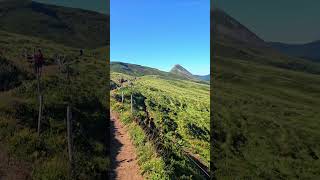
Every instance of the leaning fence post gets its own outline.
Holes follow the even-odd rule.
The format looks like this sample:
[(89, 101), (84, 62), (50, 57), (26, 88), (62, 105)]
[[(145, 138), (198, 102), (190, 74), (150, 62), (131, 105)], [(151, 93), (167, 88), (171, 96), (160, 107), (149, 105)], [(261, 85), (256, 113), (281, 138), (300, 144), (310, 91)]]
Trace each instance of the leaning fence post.
[(67, 107), (67, 132), (68, 146), (68, 150), (69, 160), (71, 164), (72, 162), (72, 148), (71, 135), (72, 127), (70, 113), (71, 113), (69, 104)]
[(39, 137), (40, 134), (41, 121), (42, 115), (42, 96), (40, 93), (39, 98), (39, 107), (38, 122), (38, 128), (37, 131)]
[(71, 117), (71, 113), (70, 100), (71, 102), (70, 93), (70, 82), (71, 84), (70, 77), (70, 73), (69, 64), (66, 65), (67, 75), (68, 86), (67, 88), (69, 97), (68, 97), (67, 114), (67, 130), (68, 146), (69, 159), (71, 166), (72, 164), (72, 126)]
[(124, 100), (124, 95), (122, 90), (122, 97), (121, 101), (123, 104)]
[(131, 113), (133, 113), (133, 95), (131, 93)]
[[(40, 135), (42, 114), (42, 98), (40, 83), (40, 75), (38, 67), (37, 68), (36, 64), (35, 65), (35, 69), (37, 81), (37, 90), (39, 101), (39, 105), (38, 120), (38, 130), (37, 128), (38, 137)], [(34, 62), (35, 64), (36, 63), (35, 61), (35, 48), (34, 51), (33, 58)]]

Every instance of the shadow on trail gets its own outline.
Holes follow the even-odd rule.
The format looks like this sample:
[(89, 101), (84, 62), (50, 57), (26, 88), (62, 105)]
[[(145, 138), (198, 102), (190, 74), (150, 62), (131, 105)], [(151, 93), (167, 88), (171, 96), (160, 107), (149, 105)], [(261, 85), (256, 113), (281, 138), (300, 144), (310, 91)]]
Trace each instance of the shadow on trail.
[(116, 169), (119, 165), (122, 162), (118, 162), (116, 159), (117, 155), (119, 154), (120, 150), (123, 145), (123, 144), (118, 141), (115, 137), (117, 136), (117, 129), (115, 126), (115, 122), (114, 117), (110, 115), (110, 119), (112, 119), (110, 122), (110, 139), (111, 147), (110, 145), (111, 151), (110, 149), (111, 161), (111, 170), (109, 174), (109, 178), (112, 180), (116, 179), (117, 175)]

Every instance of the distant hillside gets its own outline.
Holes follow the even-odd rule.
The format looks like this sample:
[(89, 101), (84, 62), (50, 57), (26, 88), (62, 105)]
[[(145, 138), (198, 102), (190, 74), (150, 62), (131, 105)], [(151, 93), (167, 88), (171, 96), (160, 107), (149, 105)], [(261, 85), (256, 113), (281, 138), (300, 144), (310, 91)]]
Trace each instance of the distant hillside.
[(212, 19), (211, 17), (212, 30), (211, 34), (215, 39), (212, 51), (214, 56), (221, 56), (230, 58), (235, 59), (239, 59), (252, 62), (253, 63), (269, 65), (279, 68), (286, 69), (294, 70), (295, 71), (306, 72), (314, 74), (320, 74), (320, 65), (304, 59), (295, 57), (291, 57), (284, 53), (274, 48), (269, 44), (263, 40), (235, 19), (229, 15), (225, 11), (218, 9), (214, 9), (211, 13)]
[(80, 48), (94, 48), (104, 46), (109, 44), (109, 16), (107, 15), (91, 11), (44, 4), (28, 0), (2, 0), (0, 3), (0, 29), (9, 32), (42, 38), (50, 40), (70, 46)]
[(202, 75), (204, 76), (200, 75), (194, 75), (194, 77), (196, 77), (198, 79), (205, 81), (210, 81), (210, 75)]
[[(126, 74), (131, 76), (135, 76), (140, 77), (138, 76), (152, 75), (156, 75), (171, 79), (178, 79), (196, 81), (194, 82), (208, 81), (207, 79), (211, 77), (205, 76), (195, 76), (193, 75), (188, 71), (180, 65), (178, 65), (174, 66), (170, 72), (167, 72), (159, 70), (155, 68), (148, 67), (134, 64), (119, 62), (111, 62), (110, 64), (110, 68), (111, 72), (116, 72)], [(208, 82), (203, 82), (206, 83)]]
[(112, 62), (111, 61), (110, 66), (111, 71), (116, 72), (127, 74), (133, 76), (137, 76), (152, 75), (169, 76), (170, 74), (166, 72), (158, 70), (158, 69), (148, 67), (134, 64), (119, 62)]
[(319, 41), (315, 41), (310, 43), (302, 44), (288, 44), (277, 42), (271, 42), (270, 44), (271, 46), (279, 51), (291, 56), (299, 57), (309, 59), (315, 61), (320, 62), (320, 39)]

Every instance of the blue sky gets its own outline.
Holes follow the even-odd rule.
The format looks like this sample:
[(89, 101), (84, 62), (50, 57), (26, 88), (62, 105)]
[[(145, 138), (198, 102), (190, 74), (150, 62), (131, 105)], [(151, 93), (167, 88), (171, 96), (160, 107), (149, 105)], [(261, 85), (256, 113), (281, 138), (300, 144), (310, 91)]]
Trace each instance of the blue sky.
[(210, 0), (115, 0), (110, 0), (111, 42), (110, 48), (111, 56), (111, 61), (119, 61), (143, 65), (160, 69), (168, 72), (175, 64), (180, 64), (193, 74), (204, 75), (209, 74), (210, 70)]

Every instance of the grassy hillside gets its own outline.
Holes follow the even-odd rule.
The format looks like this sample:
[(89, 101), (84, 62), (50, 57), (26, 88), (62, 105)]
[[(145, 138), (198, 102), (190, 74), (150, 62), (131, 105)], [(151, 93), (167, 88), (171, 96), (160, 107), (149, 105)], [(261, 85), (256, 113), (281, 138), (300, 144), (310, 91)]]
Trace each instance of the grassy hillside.
[[(23, 172), (33, 179), (106, 179), (109, 163), (109, 159), (106, 154), (108, 148), (106, 144), (107, 138), (107, 126), (106, 121), (108, 113), (106, 97), (108, 70), (106, 60), (109, 56), (108, 47), (91, 50), (84, 49), (84, 55), (79, 57), (79, 50), (47, 40), (0, 31), (0, 69), (5, 70), (0, 73), (1, 84), (0, 99), (0, 156), (8, 158), (10, 163), (0, 161), (0, 178), (19, 177), (19, 173)], [(29, 53), (33, 52), (33, 48), (42, 48), (45, 59), (45, 64), (41, 80), (44, 102), (43, 117), (40, 136), (37, 136), (38, 102), (36, 81), (32, 66), (22, 55), (23, 48), (29, 49)], [(66, 132), (66, 108), (68, 100), (72, 106), (73, 165), (71, 172), (68, 160)], [(65, 74), (61, 74), (54, 58), (58, 54), (66, 54), (66, 60), (71, 63), (71, 83), (68, 82)], [(5, 169), (19, 169), (16, 171), (10, 171)]]
[(109, 45), (109, 15), (102, 14), (90, 11), (43, 4), (29, 0), (2, 0), (0, 3), (0, 30), (46, 39), (69, 46), (81, 48), (94, 48)]
[[(139, 155), (139, 161), (143, 171), (147, 177), (156, 177), (162, 174), (168, 177), (175, 178), (192, 176), (197, 179), (203, 178), (196, 168), (184, 154), (184, 150), (208, 166), (210, 157), (209, 138), (210, 134), (209, 127), (210, 123), (209, 114), (209, 93), (210, 85), (185, 80), (168, 78), (157, 75), (148, 75), (139, 77), (135, 77), (121, 73), (111, 72), (111, 87), (113, 87), (111, 94), (111, 106), (112, 110), (118, 112), (123, 121), (128, 123), (128, 121), (134, 124), (140, 124), (140, 128), (146, 126), (144, 131), (144, 136), (152, 136), (151, 140), (147, 138), (145, 141), (153, 143), (153, 155), (162, 157), (155, 162), (165, 165), (154, 167), (156, 169), (148, 169), (147, 164), (151, 163), (152, 159), (144, 159), (144, 156)], [(132, 116), (130, 108), (130, 95), (133, 94), (133, 107), (134, 111)], [(137, 145), (138, 152), (142, 154), (148, 150), (141, 148)], [(124, 103), (121, 102), (122, 91), (124, 94)]]
[(315, 179), (320, 176), (320, 160), (320, 147), (318, 142), (320, 125), (319, 117), (320, 105), (320, 74), (320, 64), (297, 58), (291, 58), (267, 48), (255, 48), (250, 44), (243, 43), (243, 45), (230, 41), (224, 41), (220, 39), (220, 41), (214, 41), (212, 52), (213, 65), (212, 70), (212, 95), (211, 100), (213, 116), (212, 129), (213, 147), (212, 162), (215, 169), (214, 175), (219, 179), (232, 179), (236, 177), (240, 179)]

